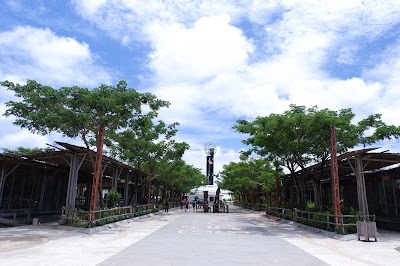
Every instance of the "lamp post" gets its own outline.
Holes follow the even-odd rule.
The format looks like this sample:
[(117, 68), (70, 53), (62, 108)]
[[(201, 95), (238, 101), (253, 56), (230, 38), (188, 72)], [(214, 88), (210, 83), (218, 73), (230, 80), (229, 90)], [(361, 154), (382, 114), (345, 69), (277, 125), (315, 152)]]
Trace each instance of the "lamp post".
[(207, 156), (206, 159), (206, 174), (208, 178), (209, 182), (209, 185), (213, 185), (214, 183), (214, 176), (213, 172), (214, 168), (214, 156), (217, 150), (216, 145), (212, 143), (208, 143), (204, 146), (204, 150)]

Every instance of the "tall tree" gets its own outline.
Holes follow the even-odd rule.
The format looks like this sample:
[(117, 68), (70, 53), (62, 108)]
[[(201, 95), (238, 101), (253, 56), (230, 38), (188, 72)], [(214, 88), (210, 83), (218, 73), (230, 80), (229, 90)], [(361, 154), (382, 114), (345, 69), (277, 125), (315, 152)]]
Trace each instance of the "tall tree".
[(194, 166), (186, 164), (183, 160), (179, 160), (173, 165), (165, 163), (159, 164), (159, 168), (158, 172), (160, 175), (159, 180), (171, 191), (176, 191), (180, 194), (189, 192), (193, 188), (203, 185), (208, 184), (208, 179), (205, 175), (201, 173), (200, 169), (194, 167)]
[[(101, 85), (97, 88), (91, 90), (75, 86), (71, 87), (63, 87), (59, 89), (55, 89), (49, 86), (42, 85), (32, 80), (28, 80), (24, 86), (7, 81), (0, 82), (0, 86), (6, 87), (10, 90), (14, 91), (16, 97), (20, 98), (22, 101), (10, 101), (6, 103), (7, 109), (4, 115), (8, 117), (12, 115), (16, 117), (14, 124), (27, 129), (35, 133), (46, 134), (53, 132), (58, 132), (72, 138), (80, 137), (88, 148), (96, 144), (97, 149), (102, 151), (103, 135), (99, 133), (104, 131), (106, 139), (112, 133), (126, 127), (142, 117), (143, 115), (155, 118), (160, 107), (169, 107), (169, 102), (158, 99), (155, 95), (148, 93), (140, 93), (133, 89), (127, 87), (126, 81), (121, 81), (115, 86)], [(143, 106), (147, 106), (145, 112)], [(93, 169), (97, 169), (96, 164)], [(101, 190), (101, 180), (99, 189)]]
[(220, 173), (222, 180), (220, 186), (233, 192), (236, 196), (240, 196), (247, 203), (254, 205), (259, 198), (255, 196), (261, 193), (270, 192), (273, 190), (275, 183), (275, 172), (269, 160), (263, 159), (256, 159), (253, 158), (244, 160), (237, 163), (233, 162), (223, 166), (223, 169)]
[(307, 170), (306, 166), (312, 163), (320, 163), (320, 170), (312, 174), (312, 180), (314, 184), (315, 198), (318, 206), (320, 202), (320, 198), (319, 183), (321, 179), (322, 169), (329, 158), (330, 134), (330, 125), (336, 126), (337, 140), (337, 152), (342, 153), (358, 145), (368, 145), (384, 139), (400, 138), (400, 128), (392, 125), (386, 125), (381, 119), (381, 114), (373, 114), (362, 120), (357, 123), (352, 123), (355, 116), (351, 109), (343, 109), (336, 111), (325, 109), (319, 110), (316, 106), (308, 109), (304, 106), (291, 105), (289, 110), (281, 114), (274, 114), (264, 117), (258, 117), (254, 120), (250, 122), (243, 120), (239, 120), (233, 128), (237, 131), (251, 136), (242, 142), (252, 147), (244, 153), (248, 155), (254, 152), (259, 155), (266, 156), (270, 158), (279, 159), (290, 172), (297, 190), (298, 202), (304, 204), (304, 180), (299, 180), (295, 171), (301, 168)]
[[(106, 134), (114, 132), (119, 129), (126, 127), (145, 114), (149, 116), (156, 117), (157, 113), (160, 108), (169, 106), (169, 102), (158, 99), (155, 95), (148, 93), (140, 93), (133, 89), (127, 87), (126, 81), (121, 81), (115, 86), (102, 85), (91, 90), (77, 86), (55, 89), (49, 86), (42, 85), (33, 80), (28, 80), (24, 86), (7, 81), (0, 82), (0, 86), (6, 87), (14, 92), (21, 101), (10, 101), (6, 103), (7, 109), (4, 115), (8, 117), (12, 115), (16, 117), (14, 124), (27, 129), (35, 133), (46, 134), (53, 132), (58, 132), (72, 138), (80, 137), (88, 148), (95, 145), (99, 127), (104, 122)], [(148, 106), (145, 112), (143, 106)]]
[(178, 143), (173, 138), (177, 132), (178, 123), (167, 125), (162, 121), (154, 122), (151, 116), (145, 115), (134, 121), (129, 126), (126, 130), (113, 134), (113, 153), (121, 159), (138, 168), (147, 173), (147, 193), (146, 197), (148, 205), (150, 202), (150, 197), (151, 183), (157, 176), (157, 166), (161, 163), (167, 163), (173, 166), (176, 162), (180, 161), (185, 151), (190, 147), (186, 142)]

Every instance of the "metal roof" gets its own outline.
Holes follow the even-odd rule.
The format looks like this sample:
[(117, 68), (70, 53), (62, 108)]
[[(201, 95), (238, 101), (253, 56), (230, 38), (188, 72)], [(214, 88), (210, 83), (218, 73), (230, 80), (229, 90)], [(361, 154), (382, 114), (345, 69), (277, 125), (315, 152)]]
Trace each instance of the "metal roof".
[[(357, 157), (360, 157), (363, 163), (364, 168), (364, 172), (373, 172), (377, 171), (382, 170), (400, 163), (400, 153), (388, 153), (387, 151), (381, 152), (371, 152), (380, 148), (378, 147), (374, 148), (366, 148), (358, 150), (350, 151), (342, 154), (337, 157), (338, 165), (339, 177), (349, 176), (354, 174), (350, 162), (354, 166), (354, 162)], [(330, 177), (330, 159), (323, 164), (322, 175), (321, 174), (321, 163), (315, 164), (303, 169), (296, 172), (299, 175), (303, 175), (306, 177), (319, 174), (321, 178), (325, 178)], [(291, 176), (289, 174), (285, 176)]]
[[(42, 165), (40, 166), (46, 165), (69, 170), (71, 157), (74, 153), (84, 160), (79, 171), (86, 174), (92, 174), (96, 157), (96, 152), (90, 149), (62, 142), (54, 142), (60, 146), (60, 147), (49, 145), (58, 150), (42, 152), (26, 155), (4, 154), (0, 157), (0, 160), (5, 160), (12, 161), (16, 163), (20, 162), (25, 164)], [(121, 178), (125, 178), (124, 172), (137, 173), (139, 172), (139, 170), (129, 165), (107, 156), (103, 155), (102, 162), (103, 174), (106, 176), (113, 176), (114, 169), (122, 170)]]

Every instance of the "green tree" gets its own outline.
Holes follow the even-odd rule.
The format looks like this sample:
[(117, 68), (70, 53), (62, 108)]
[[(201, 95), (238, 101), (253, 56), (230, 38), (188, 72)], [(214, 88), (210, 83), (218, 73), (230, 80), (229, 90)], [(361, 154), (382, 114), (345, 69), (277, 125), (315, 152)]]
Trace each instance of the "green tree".
[[(32, 80), (28, 80), (24, 86), (7, 81), (0, 82), (0, 86), (6, 87), (10, 90), (14, 91), (16, 97), (20, 98), (22, 101), (10, 101), (6, 103), (7, 109), (4, 115), (9, 116), (14, 115), (16, 119), (13, 124), (29, 130), (34, 133), (47, 134), (51, 132), (58, 132), (72, 138), (80, 137), (88, 148), (96, 143), (98, 133), (99, 125), (104, 123), (106, 135), (126, 127), (145, 114), (153, 118), (157, 116), (157, 113), (160, 108), (169, 106), (169, 102), (158, 99), (155, 95), (148, 93), (140, 93), (133, 89), (127, 87), (126, 81), (121, 81), (115, 86), (102, 85), (91, 90), (75, 86), (71, 87), (63, 87), (59, 89), (55, 89), (49, 86), (42, 85)], [(148, 106), (148, 111), (143, 112), (143, 105)]]
[(28, 148), (20, 146), (15, 149), (14, 150), (5, 148), (1, 148), (1, 151), (2, 149), (4, 153), (14, 154), (21, 155), (27, 155), (39, 153), (42, 153), (51, 152), (55, 150), (51, 148), (42, 148), (38, 147), (32, 148)]
[[(167, 164), (171, 166), (176, 164), (176, 162), (180, 161), (184, 153), (190, 146), (184, 142), (176, 142), (173, 138), (177, 132), (178, 123), (167, 125), (162, 121), (154, 122), (151, 116), (143, 116), (129, 124), (129, 127), (123, 131), (113, 133), (113, 154), (123, 160), (147, 173), (147, 203), (150, 203), (151, 182), (153, 182), (161, 175), (157, 172), (162, 164)], [(140, 191), (134, 191), (135, 194)], [(135, 199), (133, 197), (131, 202)]]
[[(10, 101), (6, 103), (7, 109), (4, 115), (9, 116), (13, 115), (17, 118), (13, 123), (34, 133), (47, 134), (51, 132), (58, 132), (72, 138), (80, 137), (88, 148), (96, 144), (97, 149), (101, 151), (103, 147), (98, 144), (103, 142), (102, 128), (104, 128), (106, 143), (110, 134), (135, 123), (143, 117), (155, 118), (160, 108), (169, 106), (169, 102), (158, 99), (155, 95), (148, 93), (140, 93), (128, 87), (126, 81), (121, 81), (115, 86), (102, 85), (91, 90), (75, 86), (57, 89), (42, 85), (32, 80), (28, 80), (24, 86), (7, 81), (0, 82), (0, 85), (12, 90), (21, 101)], [(100, 179), (99, 184), (99, 190), (102, 191)], [(103, 207), (102, 197), (99, 204)]]
[(252, 159), (241, 160), (239, 163), (233, 162), (223, 166), (223, 169), (220, 173), (222, 180), (220, 184), (221, 188), (223, 188), (232, 191), (235, 195), (241, 197), (242, 203), (246, 203), (254, 205), (259, 201), (261, 196), (267, 192), (271, 192), (275, 185), (275, 172), (270, 161), (263, 159), (258, 159), (250, 158)]
[(400, 138), (400, 127), (385, 124), (381, 119), (381, 114), (373, 114), (362, 120), (357, 123), (352, 123), (355, 116), (351, 109), (342, 109), (338, 111), (334, 111), (327, 109), (319, 110), (316, 106), (308, 109), (304, 106), (291, 105), (289, 110), (281, 114), (274, 114), (264, 117), (258, 117), (250, 122), (243, 120), (238, 120), (236, 124), (233, 128), (238, 132), (251, 135), (242, 142), (250, 146), (250, 149), (243, 153), (247, 156), (253, 152), (271, 159), (276, 159), (282, 162), (285, 167), (289, 170), (293, 179), (297, 193), (298, 203), (304, 204), (304, 180), (298, 178), (295, 172), (299, 169), (305, 169), (311, 163), (320, 163), (320, 167), (319, 171), (315, 171), (311, 174), (314, 185), (315, 197), (317, 206), (320, 206), (320, 196), (319, 185), (321, 178), (323, 168), (330, 157), (329, 149), (330, 145), (330, 125), (336, 126), (337, 152), (342, 153), (358, 145), (368, 145), (384, 139)]
[(191, 189), (199, 186), (208, 184), (208, 179), (205, 175), (201, 173), (200, 169), (194, 167), (194, 166), (186, 164), (184, 161), (182, 161), (176, 165), (178, 166), (174, 168), (173, 172), (171, 172), (169, 176), (165, 175), (165, 182), (174, 188), (181, 193), (186, 193)]
[[(157, 181), (164, 187), (164, 191), (163, 196), (167, 197), (171, 200), (179, 200), (181, 195), (185, 193), (189, 192), (190, 189), (203, 185), (208, 184), (208, 180), (206, 176), (201, 173), (200, 169), (194, 167), (194, 166), (186, 164), (186, 162), (182, 160), (178, 160), (172, 165), (165, 162), (159, 163), (157, 169), (158, 176)], [(171, 193), (168, 195), (167, 193)]]

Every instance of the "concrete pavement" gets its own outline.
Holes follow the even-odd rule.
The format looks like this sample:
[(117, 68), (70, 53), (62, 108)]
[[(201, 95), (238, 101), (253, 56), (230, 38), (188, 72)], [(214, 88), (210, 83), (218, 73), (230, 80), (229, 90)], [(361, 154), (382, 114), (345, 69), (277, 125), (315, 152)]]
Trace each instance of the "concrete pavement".
[(161, 212), (156, 215), (150, 215), (97, 228), (90, 233), (78, 229), (49, 224), (32, 225), (12, 228), (0, 228), (0, 265), (151, 265), (263, 265), (321, 265), (325, 263), (331, 265), (400, 265), (400, 233), (378, 230), (378, 242), (370, 242), (358, 241), (356, 235), (341, 236), (290, 222), (269, 220), (264, 213), (249, 211), (231, 206), (231, 213), (203, 213), (183, 212), (178, 208), (167, 214)]

